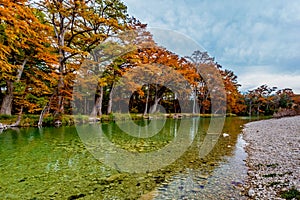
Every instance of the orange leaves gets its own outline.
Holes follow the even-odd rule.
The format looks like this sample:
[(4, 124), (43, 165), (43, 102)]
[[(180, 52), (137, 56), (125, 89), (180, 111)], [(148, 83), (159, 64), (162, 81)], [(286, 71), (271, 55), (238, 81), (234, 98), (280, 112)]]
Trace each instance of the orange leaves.
[[(52, 66), (57, 63), (56, 55), (52, 53), (53, 51), (49, 37), (52, 29), (47, 25), (41, 23), (42, 17), (38, 18), (35, 14), (39, 14), (37, 10), (28, 6), (26, 1), (15, 1), (7, 0), (1, 1), (0, 12), (0, 17), (1, 21), (0, 28), (1, 45), (0, 56), (1, 59), (0, 64), (1, 75), (0, 80), (9, 80), (14, 83), (11, 91), (7, 89), (4, 97), (12, 101), (12, 98), (7, 98), (14, 95), (15, 105), (26, 108), (27, 104), (30, 108), (34, 102), (26, 103), (26, 96), (31, 95), (41, 96), (41, 95), (51, 93), (50, 85), (51, 81), (47, 72), (53, 70)], [(56, 77), (50, 77), (53, 79)]]
[[(49, 55), (49, 52), (45, 48), (44, 44), (50, 43), (47, 38), (50, 28), (39, 21), (34, 15), (34, 9), (26, 6), (25, 1), (23, 1), (16, 3), (13, 1), (2, 1), (3, 7), (0, 7), (1, 28), (1, 33), (3, 42), (1, 45), (0, 58), (6, 58), (6, 65), (2, 66), (3, 68), (8, 67), (11, 59), (16, 63), (22, 63), (25, 58), (32, 60), (37, 59), (43, 60), (46, 62), (51, 60), (52, 61), (55, 59), (53, 55)], [(48, 52), (48, 54), (44, 53)], [(14, 68), (17, 69), (18, 67)]]
[[(72, 94), (72, 89), (75, 73), (76, 73), (80, 76), (85, 73), (84, 71), (80, 72), (79, 68), (83, 61), (88, 55), (95, 48), (111, 35), (115, 34), (123, 28), (122, 19), (126, 19), (126, 7), (123, 9), (121, 1), (115, 0), (100, 1), (64, 0), (58, 1), (56, 0), (44, 0), (39, 4), (39, 8), (47, 15), (48, 23), (52, 25), (54, 30), (54, 35), (52, 35), (52, 43), (58, 54), (58, 66), (57, 70), (61, 80), (57, 87), (57, 93), (58, 99), (70, 99)], [(58, 102), (57, 108), (63, 110), (64, 104), (63, 100)], [(116, 5), (121, 9), (115, 9)], [(81, 79), (82, 83), (84, 83), (85, 79)]]

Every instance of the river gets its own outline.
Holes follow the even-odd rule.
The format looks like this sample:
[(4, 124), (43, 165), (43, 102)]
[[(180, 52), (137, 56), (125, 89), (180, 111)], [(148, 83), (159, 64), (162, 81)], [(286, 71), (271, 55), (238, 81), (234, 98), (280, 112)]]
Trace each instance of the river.
[[(23, 128), (6, 130), (0, 134), (0, 199), (7, 199), (140, 199), (241, 199), (240, 192), (247, 170), (244, 162), (246, 155), (243, 149), (244, 143), (241, 133), (243, 124), (249, 122), (248, 118), (231, 117), (233, 118), (226, 118), (222, 133), (214, 140), (213, 148), (206, 157), (201, 156), (199, 151), (207, 134), (207, 130), (210, 122), (210, 118), (167, 119), (158, 133), (149, 137), (136, 137), (126, 134), (118, 128), (116, 123), (104, 123), (100, 125), (85, 125), (66, 127)], [(122, 151), (116, 152), (115, 148), (97, 143), (100, 136), (91, 132), (95, 127), (100, 128), (108, 141)], [(180, 136), (179, 128), (181, 124), (188, 134), (179, 140), (185, 146), (171, 144)], [(129, 155), (149, 155), (149, 161), (143, 160), (137, 162)], [(137, 125), (143, 127), (147, 126), (148, 121), (135, 121)], [(90, 136), (88, 141), (79, 133), (86, 129), (86, 134)], [(153, 125), (160, 124), (160, 119), (150, 121)], [(173, 147), (165, 152), (159, 150), (168, 148)], [(128, 157), (121, 152), (129, 152)], [(117, 160), (114, 155), (121, 155)], [(156, 153), (155, 157), (151, 157), (152, 153)]]

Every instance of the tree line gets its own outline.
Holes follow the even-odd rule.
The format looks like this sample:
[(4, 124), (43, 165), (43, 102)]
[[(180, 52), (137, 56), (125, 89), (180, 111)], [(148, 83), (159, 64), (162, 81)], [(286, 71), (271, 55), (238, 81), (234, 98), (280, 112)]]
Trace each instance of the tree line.
[[(51, 115), (55, 119), (59, 119), (65, 114), (72, 114), (74, 111), (89, 115), (99, 116), (117, 111), (124, 113), (124, 109), (117, 105), (123, 102), (113, 98), (113, 94), (118, 87), (119, 81), (125, 74), (128, 79), (126, 86), (136, 88), (136, 82), (131, 80), (140, 78), (148, 80), (146, 84), (142, 85), (130, 94), (123, 93), (121, 98), (128, 99), (129, 112), (145, 114), (159, 112), (159, 105), (163, 106), (168, 113), (181, 113), (183, 104), (189, 105), (191, 113), (212, 113), (212, 91), (209, 87), (209, 83), (216, 81), (217, 76), (223, 80), (222, 85), (225, 90), (226, 98), (216, 99), (220, 102), (225, 102), (227, 113), (242, 115), (271, 115), (280, 108), (292, 108), (294, 92), (290, 89), (279, 89), (265, 85), (242, 94), (239, 90), (240, 85), (234, 72), (224, 68), (212, 57), (206, 52), (195, 50), (193, 54), (182, 57), (156, 44), (150, 32), (146, 30), (147, 25), (128, 15), (126, 5), (118, 0), (42, 0), (38, 1), (18, 0), (0, 0), (0, 67), (1, 71), (0, 80), (0, 99), (1, 107), (0, 114), (7, 115), (29, 113), (40, 115), (40, 126), (44, 117)], [(96, 93), (92, 96), (74, 92), (75, 85), (79, 83), (81, 86), (88, 85), (91, 80), (97, 83), (93, 89)], [(165, 72), (161, 66), (165, 66), (176, 71), (179, 76)], [(168, 85), (181, 83), (181, 87), (175, 93)], [(74, 102), (74, 98), (83, 99), (77, 106)], [(93, 60), (94, 64), (85, 64), (86, 60)], [(213, 88), (217, 92), (223, 88)], [(216, 112), (226, 112), (224, 108)], [(179, 97), (185, 100), (180, 104)], [(165, 76), (156, 76), (163, 73)], [(206, 78), (203, 74), (209, 74)]]

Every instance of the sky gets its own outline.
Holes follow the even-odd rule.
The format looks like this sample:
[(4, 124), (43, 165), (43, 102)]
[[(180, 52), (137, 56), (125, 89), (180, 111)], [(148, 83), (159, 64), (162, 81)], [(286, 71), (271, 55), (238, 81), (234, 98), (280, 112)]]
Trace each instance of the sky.
[[(237, 0), (153, 0), (122, 0), (128, 8), (128, 13), (154, 29), (153, 34), (155, 39), (165, 40), (167, 44), (162, 45), (172, 51), (172, 47), (176, 42), (176, 36), (180, 35), (195, 44), (188, 45), (191, 52), (199, 49), (191, 49), (197, 47), (202, 48), (201, 51), (206, 51), (224, 68), (232, 70), (238, 77), (238, 81), (242, 86), (239, 91), (245, 92), (248, 90), (256, 88), (261, 85), (266, 84), (271, 87), (275, 86), (280, 89), (287, 88), (292, 88), (294, 92), (300, 94), (300, 4), (299, 0), (253, 0), (249, 1)], [(187, 49), (187, 43), (183, 42), (175, 45), (175, 49), (183, 45), (183, 49)], [(169, 36), (163, 36), (163, 32), (170, 32)]]

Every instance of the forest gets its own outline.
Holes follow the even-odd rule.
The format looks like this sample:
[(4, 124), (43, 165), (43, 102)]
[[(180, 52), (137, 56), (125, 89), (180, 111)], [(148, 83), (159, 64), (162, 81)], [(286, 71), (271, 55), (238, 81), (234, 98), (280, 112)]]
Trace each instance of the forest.
[[(240, 91), (240, 85), (234, 72), (225, 68), (206, 52), (195, 49), (193, 54), (182, 57), (155, 43), (151, 32), (147, 31), (147, 26), (127, 13), (127, 7), (122, 1), (116, 0), (41, 0), (37, 1), (17, 0), (0, 0), (0, 7), (0, 94), (1, 116), (19, 116), (19, 120), (24, 115), (34, 115), (39, 116), (38, 125), (42, 125), (45, 119), (54, 121), (62, 119), (64, 115), (71, 115), (75, 112), (79, 112), (85, 115), (102, 116), (117, 112), (126, 112), (126, 109), (116, 108), (121, 101), (113, 98), (122, 77), (127, 76), (127, 87), (136, 88), (136, 82), (131, 80), (141, 77), (147, 84), (142, 85), (128, 96), (118, 90), (120, 94), (119, 98), (126, 98), (129, 102), (128, 109), (129, 113), (138, 113), (144, 115), (160, 112), (160, 106), (164, 107), (166, 113), (183, 113), (182, 105), (189, 105), (191, 114), (212, 114), (212, 96), (209, 84), (216, 81), (216, 77), (222, 80), (222, 87), (213, 90), (225, 89), (226, 98), (216, 100), (220, 102), (225, 102), (226, 108), (216, 111), (216, 114), (224, 112), (231, 115), (242, 115), (246, 116), (261, 115), (269, 116), (275, 113), (296, 109), (300, 103), (299, 96), (294, 94), (292, 88), (279, 88), (266, 85), (259, 86), (255, 89), (247, 91)], [(85, 95), (76, 92), (75, 85), (87, 86), (92, 79), (97, 84), (90, 90), (94, 90), (93, 96)], [(167, 85), (173, 82), (180, 82), (184, 77), (185, 83), (175, 92)], [(172, 69), (175, 73), (167, 73), (162, 66)], [(150, 75), (154, 71), (165, 76)], [(74, 102), (75, 98), (81, 100), (79, 105)], [(94, 63), (86, 63), (90, 59)], [(179, 96), (183, 99), (180, 103)], [(15, 125), (19, 125), (18, 120)]]

